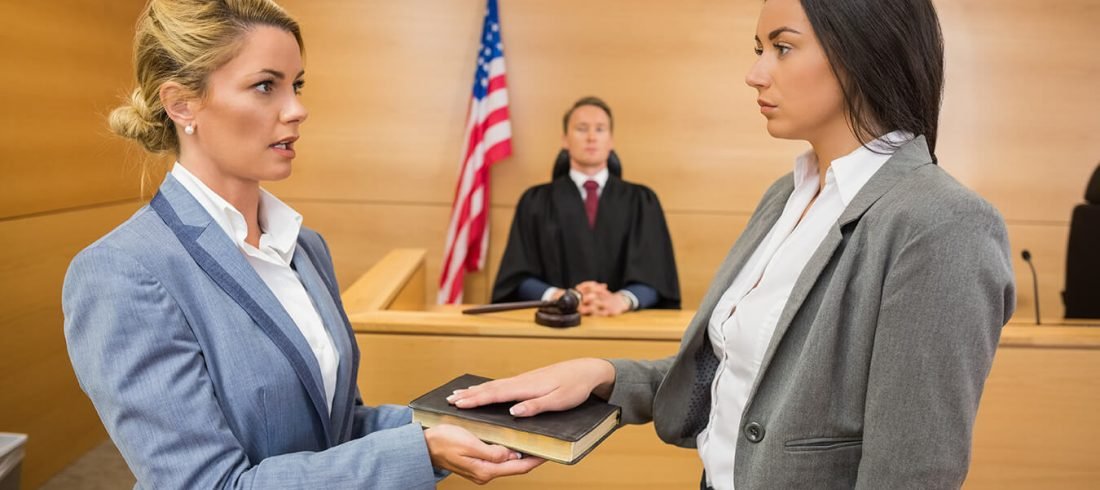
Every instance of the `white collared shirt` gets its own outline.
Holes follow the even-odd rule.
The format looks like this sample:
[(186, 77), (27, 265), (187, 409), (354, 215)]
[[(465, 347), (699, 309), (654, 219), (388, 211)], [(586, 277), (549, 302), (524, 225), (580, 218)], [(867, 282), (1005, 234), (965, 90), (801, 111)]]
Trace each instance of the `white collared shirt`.
[(598, 184), (597, 195), (600, 197), (609, 177), (609, 172), (606, 166), (595, 174), (590, 176), (577, 170), (571, 168), (569, 172), (570, 179), (574, 182), (580, 193), (583, 200), (587, 198), (587, 192), (583, 185), (589, 180), (593, 180)]
[(881, 140), (904, 141), (913, 137), (899, 130), (871, 143), (879, 154), (862, 146), (846, 156), (834, 160), (826, 172), (824, 188), (819, 192), (819, 175), (815, 154), (811, 150), (797, 158), (793, 173), (795, 187), (780, 217), (740, 271), (713, 310), (708, 326), (711, 345), (720, 362), (711, 387), (712, 401), (708, 425), (697, 437), (697, 445), (706, 473), (708, 484), (716, 490), (734, 490), (734, 466), (737, 441), (741, 435), (742, 415), (778, 321), (797, 279), (812, 256), (853, 198), (890, 157), (892, 152)]
[(297, 273), (291, 265), (302, 220), (301, 215), (265, 190), (260, 189), (259, 224), (262, 231), (258, 248), (246, 243), (247, 225), (242, 214), (184, 167), (177, 162), (170, 173), (200, 204), (238, 248), (289, 315), (309, 345), (317, 361), (323, 381), (327, 405), (331, 414), (339, 361), (339, 354), (314, 304)]

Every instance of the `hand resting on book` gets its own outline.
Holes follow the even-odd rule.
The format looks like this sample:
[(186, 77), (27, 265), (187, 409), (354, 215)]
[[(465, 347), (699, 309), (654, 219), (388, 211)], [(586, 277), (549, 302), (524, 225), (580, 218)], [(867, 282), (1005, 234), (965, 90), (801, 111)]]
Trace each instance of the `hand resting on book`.
[(614, 366), (605, 360), (593, 358), (571, 360), (536, 369), (513, 377), (496, 380), (457, 391), (446, 400), (457, 408), (472, 408), (490, 404), (515, 401), (520, 402), (510, 408), (510, 413), (517, 417), (528, 417), (547, 411), (559, 411), (571, 409), (581, 404), (592, 394), (606, 400), (610, 396), (615, 378)]

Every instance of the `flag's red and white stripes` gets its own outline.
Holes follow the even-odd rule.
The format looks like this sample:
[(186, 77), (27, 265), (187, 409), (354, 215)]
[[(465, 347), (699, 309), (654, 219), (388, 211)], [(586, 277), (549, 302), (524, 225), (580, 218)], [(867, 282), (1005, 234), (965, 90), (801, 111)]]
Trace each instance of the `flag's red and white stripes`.
[(463, 283), (465, 273), (481, 270), (484, 266), (488, 245), (489, 171), (492, 164), (511, 155), (511, 128), (509, 118), (504, 61), (501, 55), (488, 61), (488, 76), (485, 97), (479, 98), (476, 89), (470, 104), (464, 140), (465, 150), (448, 228), (438, 296), (438, 302), (442, 304), (462, 303)]

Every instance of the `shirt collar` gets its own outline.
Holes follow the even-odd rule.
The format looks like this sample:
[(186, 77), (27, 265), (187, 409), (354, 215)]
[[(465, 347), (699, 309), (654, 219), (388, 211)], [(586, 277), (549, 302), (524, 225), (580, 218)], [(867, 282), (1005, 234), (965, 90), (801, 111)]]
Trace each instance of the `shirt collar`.
[[(258, 248), (262, 251), (266, 248), (272, 250), (288, 263), (292, 260), (302, 221), (302, 216), (273, 195), (260, 188), (259, 223), (262, 230)], [(170, 173), (181, 183), (239, 248), (246, 246), (247, 226), (243, 215), (227, 201), (215, 192), (177, 161)]]
[(594, 175), (590, 176), (581, 172), (571, 168), (569, 172), (570, 178), (581, 191), (583, 196), (584, 183), (589, 180), (595, 180), (599, 186), (597, 192), (602, 192), (609, 177), (609, 172), (606, 166)]
[(912, 134), (902, 131), (894, 131), (859, 147), (851, 153), (833, 161), (829, 171), (833, 173), (842, 201), (846, 207), (861, 189), (890, 158), (900, 144), (913, 138)]
[(288, 263), (292, 260), (303, 219), (302, 215), (267, 191), (260, 188), (260, 199), (259, 220), (261, 228), (265, 232), (261, 235), (260, 248), (269, 247), (280, 255)]
[[(874, 174), (886, 163), (900, 145), (914, 137), (911, 133), (899, 130), (887, 134), (855, 149), (854, 151), (833, 161), (826, 173), (827, 184), (834, 182), (843, 203), (846, 207)], [(812, 179), (816, 181), (819, 177), (816, 157), (812, 149), (796, 158), (793, 175), (796, 188)]]

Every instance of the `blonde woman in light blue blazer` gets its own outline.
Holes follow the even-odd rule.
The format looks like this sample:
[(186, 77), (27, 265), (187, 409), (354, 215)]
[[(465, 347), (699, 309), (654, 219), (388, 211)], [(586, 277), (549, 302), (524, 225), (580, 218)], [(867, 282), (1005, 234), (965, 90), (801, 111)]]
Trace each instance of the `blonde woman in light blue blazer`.
[(174, 153), (178, 160), (150, 204), (76, 256), (62, 290), (66, 340), (75, 372), (137, 480), (137, 488), (174, 489), (251, 488), (317, 488), (425, 489), (450, 471), (479, 482), (528, 471), (542, 461), (522, 457), (503, 447), (486, 445), (456, 426), (422, 429), (405, 406), (364, 407), (356, 386), (359, 353), (342, 306), (329, 251), (319, 234), (301, 226), (301, 216), (259, 187), (261, 182), (289, 177), (300, 126), (308, 114), (298, 97), (304, 79), (299, 25), (270, 0), (151, 0), (138, 22), (135, 50), (138, 86), (128, 104), (111, 113), (112, 130), (140, 142), (148, 151)]

